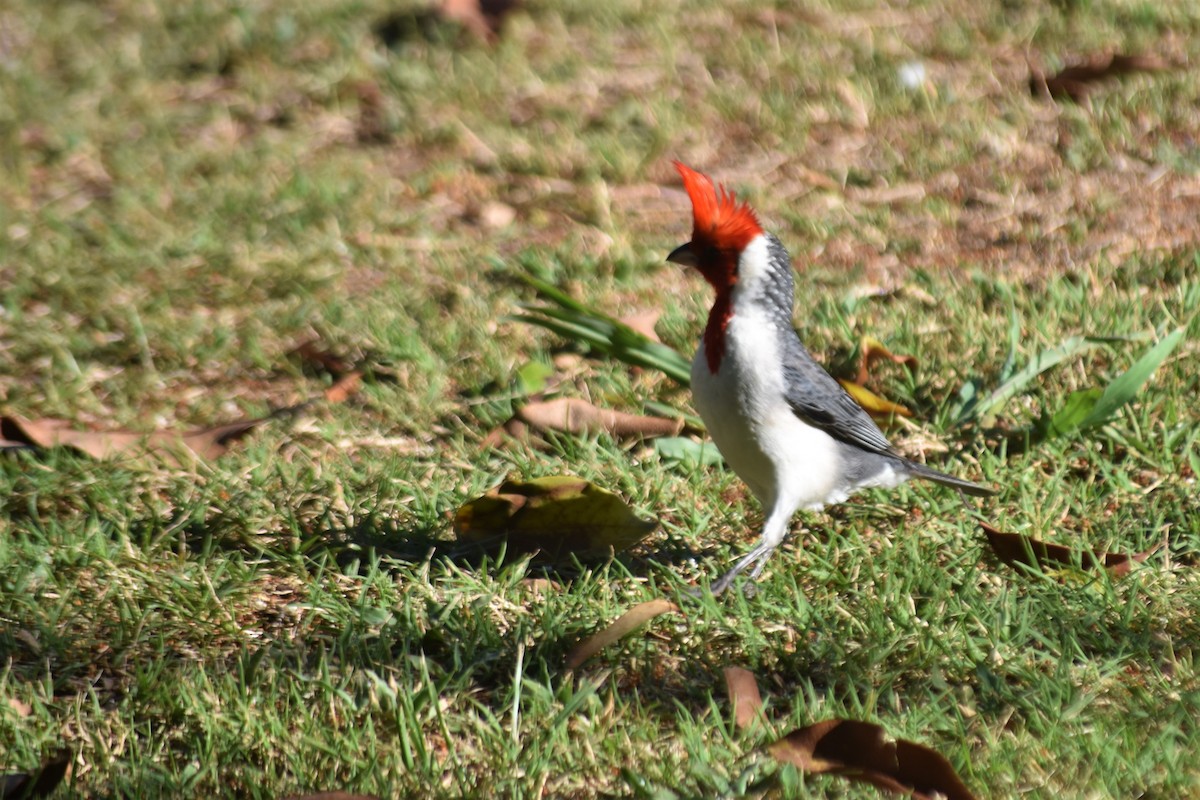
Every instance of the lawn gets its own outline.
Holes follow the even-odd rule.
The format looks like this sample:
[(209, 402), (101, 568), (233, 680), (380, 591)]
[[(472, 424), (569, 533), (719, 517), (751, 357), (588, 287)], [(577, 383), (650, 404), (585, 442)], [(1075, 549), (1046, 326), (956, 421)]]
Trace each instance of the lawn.
[[(0, 455), (0, 775), (70, 763), (57, 797), (283, 796), (336, 789), (382, 797), (878, 797), (877, 789), (779, 764), (766, 747), (790, 731), (831, 717), (865, 721), (943, 754), (977, 797), (1188, 797), (1200, 792), (1200, 512), (1200, 316), (1200, 6), (1120, 0), (758, 3), (528, 0), (487, 43), (407, 0), (13, 2), (0, 9), (0, 406), (6, 421), (61, 419), (74, 431), (175, 431), (270, 416), (217, 458), (122, 452), (100, 460), (68, 447), (12, 447)], [(708, 171), (748, 200), (797, 261), (797, 332), (836, 376), (853, 377), (864, 336), (916, 358), (916, 369), (876, 364), (867, 386), (914, 413), (885, 427), (903, 454), (1001, 490), (983, 503), (928, 485), (865, 493), (822, 514), (801, 514), (753, 593), (690, 598), (756, 541), (762, 510), (729, 470), (667, 455), (652, 439), (550, 433), (526, 440), (487, 436), (530, 401), (567, 396), (628, 413), (691, 412), (688, 391), (655, 369), (633, 367), (511, 317), (537, 296), (521, 276), (532, 272), (603, 315), (658, 313), (656, 335), (690, 358), (710, 303), (708, 286), (663, 258), (690, 235), (692, 217), (671, 159)], [(569, 474), (594, 482), (660, 524), (647, 540), (613, 558), (548, 566), (519, 554), (480, 558), (454, 539), (454, 510), (505, 480)], [(1081, 552), (1152, 553), (1126, 575), (1061, 565), (1032, 570), (1002, 563), (989, 548), (980, 523)], [(1132, 400), (1098, 424), (1056, 432), (1055, 416), (1110, 385), (1176, 330), (1182, 338)], [(1047, 97), (1029, 78), (1111, 53), (1154, 56), (1153, 67), (1092, 84), (1081, 102)], [(571, 648), (639, 603), (664, 597), (679, 605), (568, 671)], [(961, 411), (1048, 351), (1081, 335), (1102, 338), (1029, 379), (986, 416)], [(766, 706), (758, 725), (736, 725), (723, 671), (732, 665), (754, 672)], [(362, 383), (330, 392), (351, 366)]]

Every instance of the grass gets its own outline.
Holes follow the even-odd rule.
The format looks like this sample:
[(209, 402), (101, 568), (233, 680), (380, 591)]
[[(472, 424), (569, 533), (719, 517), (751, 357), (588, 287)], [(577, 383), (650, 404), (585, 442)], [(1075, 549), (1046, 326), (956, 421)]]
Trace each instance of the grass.
[[(61, 796), (277, 795), (338, 788), (392, 797), (737, 796), (768, 783), (782, 796), (872, 797), (874, 791), (778, 768), (759, 748), (772, 737), (733, 729), (720, 670), (734, 663), (757, 673), (778, 733), (834, 715), (865, 719), (943, 752), (980, 796), (1189, 796), (1199, 782), (1197, 513), (1199, 251), (1195, 243), (1198, 79), (1189, 68), (1114, 82), (1093, 94), (1091, 109), (1047, 104), (1028, 95), (1028, 60), (1052, 68), (1093, 51), (1156, 52), (1179, 66), (1196, 61), (1200, 17), (1185, 4), (927, 2), (894, 8), (837, 0), (802, 9), (746, 2), (677, 4), (530, 2), (490, 48), (435, 26), (385, 44), (380, 22), (417, 8), (378, 1), (51, 4), (22, 0), (0, 12), (0, 384), (5, 413), (140, 430), (210, 425), (299, 402), (322, 384), (286, 353), (311, 335), (376, 367), (360, 396), (263, 431), (220, 460), (179, 471), (127, 458), (101, 464), (62, 450), (0, 458), (0, 697), (0, 747), (6, 772), (27, 770), (66, 746), (74, 771)], [(663, 341), (689, 353), (706, 313), (707, 289), (661, 260), (691, 229), (670, 158), (712, 171), (751, 201), (798, 259), (798, 331), (820, 359), (845, 375), (864, 333), (920, 360), (917, 375), (882, 368), (876, 388), (917, 411), (916, 422), (891, 432), (905, 451), (1004, 489), (978, 513), (1000, 527), (1082, 547), (1134, 552), (1169, 544), (1132, 576), (1023, 574), (994, 563), (958, 498), (924, 486), (877, 494), (799, 520), (753, 596), (690, 602), (568, 676), (560, 668), (569, 647), (634, 604), (712, 578), (752, 542), (762, 515), (730, 472), (672, 467), (645, 445), (597, 437), (483, 451), (480, 439), (511, 412), (518, 369), (562, 351), (560, 339), (502, 319), (533, 295), (513, 274), (529, 262), (585, 302), (613, 314), (660, 307)], [(663, 525), (643, 548), (607, 564), (543, 575), (522, 559), (478, 563), (455, 555), (446, 513), (510, 475), (578, 474), (616, 492)], [(993, 429), (950, 426), (957, 390), (972, 378), (995, 387), (1008, 356), (1011, 312), (1021, 321), (1018, 364), (1073, 335), (1187, 335), (1149, 384), (1109, 425), (1016, 450), (1006, 434), (1054, 411), (1072, 391), (1108, 385), (1148, 344), (1096, 347), (1052, 370), (1003, 408)], [(625, 410), (688, 399), (657, 373), (568, 358), (562, 391)], [(926, 66), (928, 84), (906, 91), (896, 71), (913, 60)], [(509, 225), (486, 213), (497, 201), (516, 213)]]

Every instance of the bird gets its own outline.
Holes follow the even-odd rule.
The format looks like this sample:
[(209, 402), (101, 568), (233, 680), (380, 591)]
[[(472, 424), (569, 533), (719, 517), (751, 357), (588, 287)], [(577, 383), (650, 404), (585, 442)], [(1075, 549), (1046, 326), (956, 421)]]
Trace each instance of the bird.
[(855, 491), (869, 487), (893, 488), (911, 479), (922, 479), (951, 487), (966, 495), (983, 497), (995, 494), (993, 489), (933, 469), (900, 455), (864, 409), (845, 390), (810, 354), (792, 326), (795, 294), (792, 261), (780, 239), (763, 229), (754, 210), (705, 174), (674, 161), (693, 209), (692, 239), (671, 251), (666, 261), (699, 271), (716, 294), (690, 370), (694, 405), (719, 453), (762, 504), (765, 516), (759, 543), (709, 587), (714, 596), (724, 591), (748, 568), (753, 583), (787, 534), (791, 518), (799, 509), (814, 510), (843, 502)]

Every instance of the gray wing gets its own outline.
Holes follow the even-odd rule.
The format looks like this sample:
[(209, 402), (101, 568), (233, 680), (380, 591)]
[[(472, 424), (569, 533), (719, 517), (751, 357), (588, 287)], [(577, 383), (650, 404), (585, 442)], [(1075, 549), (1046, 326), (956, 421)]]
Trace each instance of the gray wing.
[(796, 415), (807, 423), (823, 430), (835, 439), (870, 452), (895, 456), (892, 446), (868, 414), (823, 367), (813, 360), (798, 339), (794, 338), (786, 348), (784, 370), (787, 401)]

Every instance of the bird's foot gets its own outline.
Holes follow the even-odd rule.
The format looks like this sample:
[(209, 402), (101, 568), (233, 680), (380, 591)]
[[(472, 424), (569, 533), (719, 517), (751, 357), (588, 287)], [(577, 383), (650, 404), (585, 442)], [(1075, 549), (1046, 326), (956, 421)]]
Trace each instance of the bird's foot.
[[(731, 587), (737, 577), (737, 573), (724, 575), (708, 588), (697, 587), (687, 590), (681, 593), (685, 596), (697, 599), (707, 596), (718, 597)], [(739, 585), (739, 590), (745, 598), (753, 598), (757, 593), (758, 589), (753, 576), (750, 576)]]
[[(762, 571), (768, 558), (774, 550), (777, 543), (764, 542), (738, 561), (735, 565), (720, 577), (710, 588), (709, 593), (715, 597), (725, 592), (747, 568), (753, 568), (747, 580), (742, 583), (741, 590), (744, 596), (751, 597), (757, 592), (754, 582)], [(694, 597), (700, 597), (704, 595), (704, 591), (698, 588), (689, 593)]]

